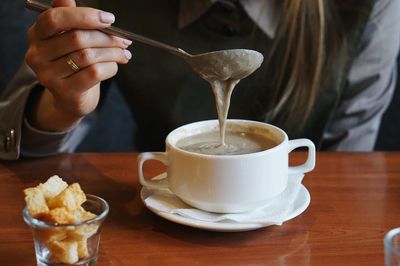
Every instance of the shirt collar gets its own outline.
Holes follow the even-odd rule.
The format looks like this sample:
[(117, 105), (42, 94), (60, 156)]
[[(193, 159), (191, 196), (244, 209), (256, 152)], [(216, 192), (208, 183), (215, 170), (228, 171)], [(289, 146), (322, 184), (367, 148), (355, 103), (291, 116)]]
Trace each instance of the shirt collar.
[[(276, 31), (280, 17), (274, 4), (274, 0), (238, 0), (247, 14), (264, 33), (272, 39), (275, 35)], [(195, 21), (209, 9), (217, 0), (180, 0), (180, 6), (178, 22), (178, 27), (181, 29), (189, 25)]]

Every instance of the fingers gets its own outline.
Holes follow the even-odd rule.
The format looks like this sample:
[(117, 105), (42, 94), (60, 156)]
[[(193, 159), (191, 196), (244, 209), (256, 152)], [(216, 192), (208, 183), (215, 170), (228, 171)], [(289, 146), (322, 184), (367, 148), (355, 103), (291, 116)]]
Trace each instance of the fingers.
[[(113, 63), (126, 64), (131, 57), (131, 53), (125, 49), (133, 42), (117, 37), (108, 35), (97, 30), (83, 28), (88, 27), (94, 27), (99, 25), (98, 18), (102, 11), (89, 8), (58, 7), (50, 9), (47, 16), (54, 17), (51, 27), (47, 28), (44, 18), (38, 19), (36, 24), (30, 30), (30, 45), (26, 55), (26, 63), (33, 69), (42, 85), (51, 88), (56, 88), (60, 83), (59, 81), (74, 74), (72, 67), (75, 63), (69, 65), (66, 63), (68, 56), (76, 63), (76, 69), (83, 69), (99, 63)], [(60, 0), (52, 2), (54, 5), (69, 4), (74, 6), (75, 2), (71, 0)], [(81, 29), (72, 30), (74, 23)], [(62, 18), (62, 22), (58, 22), (58, 18)], [(50, 36), (47, 40), (44, 36)], [(79, 87), (77, 83), (75, 87)]]
[(117, 64), (113, 62), (101, 62), (103, 63), (93, 64), (88, 67), (83, 69), (75, 74), (65, 79), (65, 84), (70, 84), (68, 85), (74, 86), (74, 84), (80, 84), (81, 93), (85, 91), (95, 85), (99, 82), (110, 78), (117, 74), (118, 68)]
[(117, 73), (118, 67), (116, 63), (112, 62), (105, 62), (92, 65), (65, 79), (60, 79), (52, 80), (52, 87), (46, 87), (46, 90), (50, 96), (52, 103), (50, 107), (57, 108), (58, 112), (67, 116), (82, 117), (93, 111), (97, 105), (99, 97), (99, 87), (100, 81), (108, 79), (115, 75)]
[(99, 63), (111, 62), (115, 62), (119, 64), (124, 64), (128, 63), (132, 56), (131, 52), (127, 49), (115, 48), (88, 48), (90, 49), (85, 49), (72, 53), (67, 56), (60, 58), (53, 63), (48, 65), (45, 75), (58, 76), (56, 77), (65, 78), (72, 76), (76, 71), (67, 63), (68, 59), (72, 60), (73, 64), (75, 64), (79, 70), (81, 70), (92, 65)]
[(41, 60), (46, 61), (52, 61), (78, 50), (84, 49), (92, 47), (94, 48), (105, 47), (113, 47), (126, 48), (133, 42), (124, 39), (106, 34), (99, 31), (87, 30), (72, 30), (58, 35), (55, 37), (46, 41), (40, 41), (33, 44), (36, 47), (31, 47), (35, 52), (35, 54), (41, 55)]
[(64, 79), (53, 80), (52, 88), (51, 90), (53, 94), (57, 95), (57, 97), (67, 99), (82, 99), (82, 94), (87, 93), (89, 89), (98, 84), (102, 81), (110, 78), (114, 76), (118, 71), (118, 67), (116, 63), (112, 62), (100, 62), (102, 63), (93, 64), (87, 67)]
[[(95, 64), (109, 62), (115, 62), (119, 64), (126, 64), (133, 57), (130, 51), (126, 49), (114, 48), (92, 48), (90, 49), (84, 49), (69, 55), (69, 56), (78, 66), (81, 69), (88, 67)], [(62, 63), (63, 59), (59, 59), (57, 63)], [(68, 76), (70, 75), (65, 75)]]
[(113, 14), (87, 7), (75, 7), (75, 0), (53, 0), (53, 8), (42, 13), (38, 18), (35, 24), (28, 31), (29, 47), (25, 56), (26, 62), (36, 74), (38, 80), (46, 89), (52, 99), (53, 106), (57, 106), (60, 113), (83, 116), (94, 110), (98, 102), (99, 83), (117, 74), (118, 64), (126, 64), (132, 56), (127, 47), (133, 42), (100, 32), (99, 29), (107, 27), (115, 21)]
[[(128, 63), (132, 56), (129, 50), (118, 48), (90, 48), (88, 49), (83, 49), (58, 59), (56, 61), (41, 65), (40, 67), (36, 66), (36, 70), (38, 81), (43, 85), (49, 88), (58, 88), (61, 84), (62, 88), (66, 79), (81, 72), (86, 73), (85, 68), (93, 68), (97, 69), (99, 66), (94, 66), (100, 64), (100, 67), (105, 63), (124, 64)], [(81, 92), (88, 88), (84, 85), (86, 84), (76, 83), (72, 85), (77, 90)], [(95, 84), (104, 80), (103, 79), (93, 80)], [(102, 75), (91, 75), (94, 76), (102, 77)], [(72, 60), (72, 62), (68, 62), (68, 60)], [(76, 65), (76, 69), (74, 69), (74, 65)]]
[(32, 42), (36, 40), (44, 40), (52, 37), (62, 32), (74, 29), (101, 29), (110, 26), (115, 20), (114, 14), (88, 7), (55, 7), (57, 8), (52, 8), (40, 14), (35, 24), (29, 29), (28, 34), (29, 41)]

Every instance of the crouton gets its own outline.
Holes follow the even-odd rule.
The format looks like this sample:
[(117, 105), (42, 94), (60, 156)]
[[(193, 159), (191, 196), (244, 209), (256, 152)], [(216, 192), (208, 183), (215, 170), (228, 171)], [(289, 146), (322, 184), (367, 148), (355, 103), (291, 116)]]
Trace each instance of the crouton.
[(74, 223), (75, 222), (75, 218), (73, 214), (65, 208), (64, 207), (60, 207), (58, 208), (51, 209), (46, 213), (42, 213), (37, 219), (50, 223), (57, 225)]
[(79, 259), (81, 259), (88, 258), (90, 254), (89, 253), (87, 242), (87, 239), (85, 238), (83, 238), (78, 241), (77, 240), (78, 248), (78, 253)]
[(50, 242), (55, 241), (65, 240), (66, 239), (68, 235), (67, 234), (68, 230), (62, 227), (58, 228), (56, 226), (56, 228), (37, 230), (36, 233), (38, 237), (42, 242), (46, 243)]
[(89, 238), (95, 234), (98, 230), (100, 225), (96, 223), (91, 223), (93, 224), (84, 224), (76, 226), (73, 230), (68, 230), (68, 237), (75, 240), (79, 240), (83, 238)]
[(70, 185), (59, 194), (47, 202), (49, 208), (51, 209), (61, 207), (63, 207), (70, 211), (73, 211), (77, 209), (80, 205), (86, 201), (86, 197), (85, 193), (81, 190), (79, 183), (75, 183)]
[(94, 218), (98, 216), (97, 215), (85, 210), (84, 208), (80, 206), (73, 212), (73, 216), (74, 216), (76, 221), (79, 222), (81, 222), (89, 220)]
[(48, 212), (50, 210), (49, 209), (46, 203), (45, 198), (41, 190), (35, 187), (31, 188), (28, 188), (24, 190), (25, 198), (26, 205), (28, 210), (31, 217), (36, 218), (41, 215)]
[(76, 241), (66, 240), (62, 240), (60, 241), (55, 241), (48, 243), (48, 246), (50, 258), (51, 261), (57, 263), (66, 263), (71, 264), (75, 263), (79, 261), (78, 250), (78, 244)]
[(43, 184), (41, 183), (36, 187), (38, 188), (42, 191), (46, 200), (48, 200), (56, 196), (69, 186), (68, 185), (68, 184), (62, 180), (59, 176), (55, 175), (51, 177)]

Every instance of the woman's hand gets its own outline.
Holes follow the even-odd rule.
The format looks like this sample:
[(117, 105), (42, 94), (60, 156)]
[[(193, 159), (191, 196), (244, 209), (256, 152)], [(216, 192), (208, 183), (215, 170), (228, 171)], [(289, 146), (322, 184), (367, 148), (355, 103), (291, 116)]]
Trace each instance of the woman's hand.
[(28, 31), (29, 48), (26, 54), (26, 62), (36, 74), (39, 82), (46, 88), (34, 104), (29, 114), (30, 122), (39, 129), (56, 131), (68, 129), (86, 115), (93, 111), (98, 103), (100, 82), (110, 78), (116, 74), (118, 69), (117, 64), (126, 64), (132, 56), (127, 49), (131, 41), (105, 34), (97, 30), (110, 26), (115, 20), (114, 16), (110, 13), (87, 7), (76, 7), (74, 0), (54, 0), (52, 8), (40, 14), (36, 22)]

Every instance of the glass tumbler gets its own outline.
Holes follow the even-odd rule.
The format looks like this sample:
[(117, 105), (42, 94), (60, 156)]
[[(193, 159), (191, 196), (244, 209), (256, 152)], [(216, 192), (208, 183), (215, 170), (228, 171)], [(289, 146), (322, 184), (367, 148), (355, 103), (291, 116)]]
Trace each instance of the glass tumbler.
[(56, 225), (38, 220), (30, 216), (26, 207), (23, 211), (23, 217), (26, 223), (30, 226), (33, 236), (37, 265), (40, 266), (73, 265), (97, 265), (101, 227), (109, 211), (109, 204), (103, 199), (94, 195), (86, 194), (87, 200), (81, 205), (84, 209), (97, 215), (95, 218), (82, 222), (60, 225)]
[(385, 265), (388, 266), (396, 265), (396, 266), (400, 265), (400, 226), (399, 228), (395, 228), (391, 230), (385, 235), (384, 240), (385, 260)]

